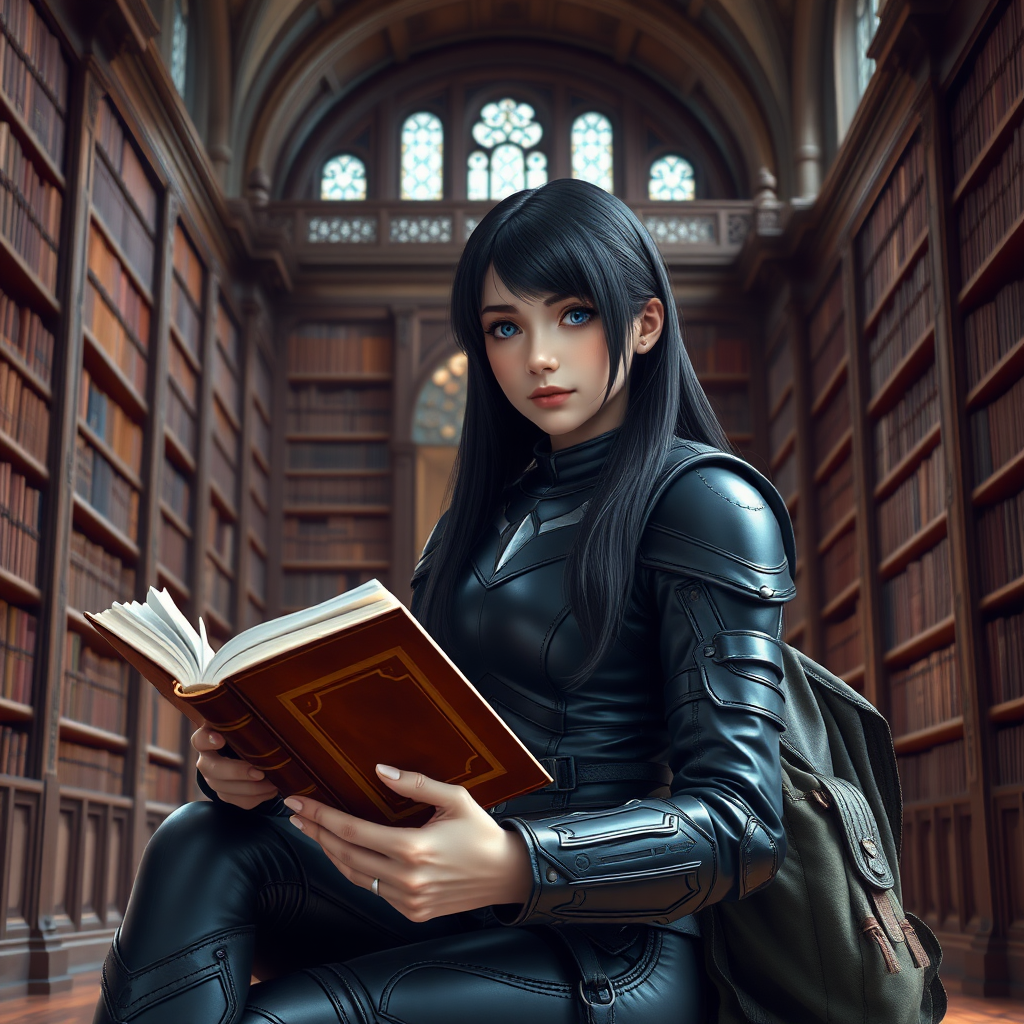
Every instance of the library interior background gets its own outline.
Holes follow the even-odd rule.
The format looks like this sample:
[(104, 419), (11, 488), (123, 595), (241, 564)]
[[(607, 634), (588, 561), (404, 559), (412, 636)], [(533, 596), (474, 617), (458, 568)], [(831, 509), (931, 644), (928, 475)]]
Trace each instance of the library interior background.
[(165, 586), (194, 623), (202, 615), (215, 645), (242, 628), (377, 577), (406, 600), (413, 563), (439, 511), (461, 428), (466, 366), (446, 327), (447, 288), (464, 241), (496, 199), (558, 177), (580, 176), (621, 196), (649, 228), (670, 266), (691, 360), (734, 445), (781, 490), (797, 528), (798, 598), (786, 608), (785, 636), (867, 696), (891, 722), (905, 796), (902, 869), (906, 904), (940, 935), (947, 986), (976, 994), (1024, 996), (1024, 0), (89, 0), (0, 0), (0, 995), (54, 992), (103, 959), (149, 834), (177, 805), (196, 796), (188, 724), (107, 648), (82, 615)]

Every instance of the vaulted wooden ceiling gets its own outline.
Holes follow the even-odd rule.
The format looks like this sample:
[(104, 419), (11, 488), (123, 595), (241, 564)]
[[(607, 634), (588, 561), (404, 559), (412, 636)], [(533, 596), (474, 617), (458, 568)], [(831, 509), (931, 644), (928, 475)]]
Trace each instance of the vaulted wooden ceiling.
[(796, 163), (821, 157), (807, 141), (820, 136), (820, 126), (803, 123), (821, 116), (815, 103), (805, 110), (804, 96), (820, 90), (825, 0), (210, 0), (192, 7), (204, 39), (199, 58), (210, 62), (208, 144), (228, 194), (243, 195), (254, 190), (274, 196), (289, 171), (283, 162), (351, 90), (394, 65), (410, 62), (440, 48), (481, 39), (541, 40), (587, 51), (651, 77), (699, 119), (723, 126), (740, 158), (748, 195), (757, 192), (763, 167), (777, 178), (780, 198), (807, 193)]

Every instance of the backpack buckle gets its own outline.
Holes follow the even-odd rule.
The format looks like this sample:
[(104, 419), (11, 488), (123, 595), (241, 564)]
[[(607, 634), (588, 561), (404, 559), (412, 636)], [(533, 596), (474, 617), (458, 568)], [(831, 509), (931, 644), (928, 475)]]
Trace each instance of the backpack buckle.
[(578, 783), (574, 756), (569, 755), (539, 758), (541, 764), (554, 781), (541, 792), (568, 792), (576, 789)]

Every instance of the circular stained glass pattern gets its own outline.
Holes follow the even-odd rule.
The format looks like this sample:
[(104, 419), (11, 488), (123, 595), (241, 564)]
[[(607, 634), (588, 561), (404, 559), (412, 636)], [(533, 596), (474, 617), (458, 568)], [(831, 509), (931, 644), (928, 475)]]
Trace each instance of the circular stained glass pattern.
[(460, 439), (466, 404), (467, 358), (463, 353), (456, 353), (436, 368), (421, 390), (415, 408), (413, 426), (413, 443), (423, 445), (457, 446)]
[(481, 149), (471, 152), (467, 160), (467, 195), (470, 200), (499, 200), (525, 188), (537, 187), (548, 181), (546, 155), (533, 149), (543, 138), (543, 128), (536, 120), (535, 110), (530, 104), (507, 97), (484, 105), (472, 130), (472, 137)]
[(695, 199), (695, 181), (693, 166), (681, 156), (674, 154), (669, 154), (654, 161), (651, 166), (649, 181), (649, 199), (656, 201), (688, 201)]
[(362, 160), (351, 154), (341, 154), (327, 161), (323, 169), (321, 181), (321, 199), (338, 201), (365, 200), (367, 196), (367, 179), (365, 166)]

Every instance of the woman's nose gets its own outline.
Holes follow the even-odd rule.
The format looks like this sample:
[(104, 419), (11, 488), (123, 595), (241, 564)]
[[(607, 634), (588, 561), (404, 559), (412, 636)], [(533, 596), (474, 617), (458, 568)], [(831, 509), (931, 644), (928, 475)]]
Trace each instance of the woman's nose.
[(547, 371), (555, 371), (558, 367), (558, 360), (549, 346), (536, 344), (531, 347), (528, 357), (527, 366), (531, 373), (537, 374)]

